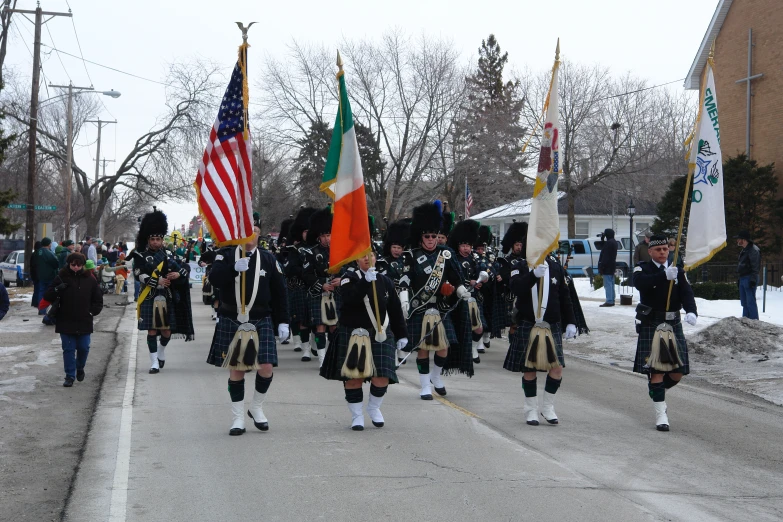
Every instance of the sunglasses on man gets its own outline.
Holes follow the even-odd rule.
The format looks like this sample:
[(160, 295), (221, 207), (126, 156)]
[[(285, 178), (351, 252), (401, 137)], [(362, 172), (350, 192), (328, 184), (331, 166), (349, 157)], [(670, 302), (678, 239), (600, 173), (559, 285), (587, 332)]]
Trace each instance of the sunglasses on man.
[(435, 239), (439, 236), (436, 234), (424, 234), (421, 236), (425, 239)]

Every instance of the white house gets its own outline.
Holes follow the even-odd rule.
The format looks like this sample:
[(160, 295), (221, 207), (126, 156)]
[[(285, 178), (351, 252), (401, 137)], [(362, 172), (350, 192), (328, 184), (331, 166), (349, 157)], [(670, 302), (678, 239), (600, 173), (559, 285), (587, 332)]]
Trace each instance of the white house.
[[(630, 219), (627, 209), (632, 200), (622, 201), (627, 196), (615, 194), (600, 187), (594, 187), (579, 194), (575, 202), (575, 239), (593, 237), (601, 234), (606, 228), (615, 229), (616, 237), (626, 243), (630, 229)], [(490, 225), (496, 238), (502, 238), (509, 225), (516, 221), (529, 221), (532, 199), (522, 199), (470, 216), (484, 225)], [(655, 215), (656, 202), (640, 199), (633, 199), (635, 214), (633, 219), (634, 235), (634, 244), (638, 243), (637, 237), (652, 225)], [(558, 198), (558, 208), (561, 238), (568, 238), (566, 193), (560, 192)]]

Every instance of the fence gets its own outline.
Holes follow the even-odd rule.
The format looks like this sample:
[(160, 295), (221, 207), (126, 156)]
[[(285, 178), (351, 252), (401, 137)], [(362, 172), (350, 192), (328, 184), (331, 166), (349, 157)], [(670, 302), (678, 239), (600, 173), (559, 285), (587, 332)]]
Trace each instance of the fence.
[[(709, 282), (724, 283), (736, 283), (738, 278), (737, 275), (737, 264), (727, 264), (707, 263), (688, 272), (688, 277), (691, 283)], [(781, 279), (783, 275), (783, 261), (762, 264), (762, 272), (759, 275), (759, 286), (763, 285), (764, 269), (766, 266), (766, 273), (767, 285), (777, 287), (783, 286)]]

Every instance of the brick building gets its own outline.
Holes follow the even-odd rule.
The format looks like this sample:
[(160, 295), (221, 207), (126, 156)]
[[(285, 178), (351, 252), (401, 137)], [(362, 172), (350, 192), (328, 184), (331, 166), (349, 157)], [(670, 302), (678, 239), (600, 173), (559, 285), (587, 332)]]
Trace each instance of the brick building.
[[(721, 148), (724, 159), (745, 152), (762, 166), (774, 162), (781, 187), (778, 195), (783, 196), (783, 0), (719, 0), (714, 14), (685, 81), (685, 89), (699, 89), (701, 77), (714, 39), (715, 45), (715, 78), (720, 120)], [(748, 83), (751, 89), (750, 101), (748, 105)], [(749, 60), (749, 39), (753, 40)]]

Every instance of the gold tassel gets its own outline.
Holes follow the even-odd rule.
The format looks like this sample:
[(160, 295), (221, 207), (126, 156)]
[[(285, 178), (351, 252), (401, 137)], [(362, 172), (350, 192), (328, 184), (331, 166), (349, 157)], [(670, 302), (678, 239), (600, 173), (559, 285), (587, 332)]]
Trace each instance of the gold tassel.
[(324, 293), (321, 298), (321, 316), (322, 324), (329, 326), (335, 326), (338, 322), (336, 307), (336, 303), (332, 293)]
[(341, 369), (341, 375), (348, 379), (363, 379), (371, 377), (375, 375), (375, 368), (372, 353), (371, 339), (368, 330), (361, 328), (357, 328), (352, 331), (349, 339), (347, 352), (344, 363)]
[(445, 330), (438, 310), (432, 308), (425, 311), (422, 323), (422, 339), (425, 339), (420, 346), (421, 350), (436, 351), (443, 350), (448, 348), (448, 342)]
[(222, 367), (240, 371), (256, 370), (258, 367), (257, 359), (259, 342), (257, 330), (251, 323), (241, 323), (229, 346), (228, 351), (223, 363)]
[(169, 330), (170, 328), (168, 317), (168, 311), (166, 298), (163, 296), (156, 296), (153, 301), (152, 330)]
[(547, 322), (543, 321), (537, 324), (531, 329), (529, 338), (528, 347), (525, 363), (525, 367), (537, 370), (546, 371), (560, 366), (555, 347), (555, 343), (550, 326)]
[(651, 342), (651, 352), (648, 361), (648, 365), (653, 369), (658, 371), (667, 372), (680, 368), (683, 364), (679, 356), (676, 336), (672, 326), (667, 323), (662, 323), (657, 326)]
[(482, 328), (482, 324), (480, 318), (480, 312), (477, 301), (472, 297), (468, 299), (468, 307), (471, 323), (472, 332), (476, 332)]

